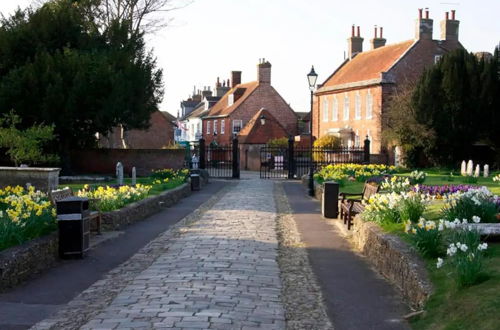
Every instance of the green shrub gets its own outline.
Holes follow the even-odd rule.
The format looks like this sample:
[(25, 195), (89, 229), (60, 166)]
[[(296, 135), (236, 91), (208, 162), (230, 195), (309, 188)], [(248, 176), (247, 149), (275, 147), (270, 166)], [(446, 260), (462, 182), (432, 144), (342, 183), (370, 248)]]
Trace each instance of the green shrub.
[(340, 148), (341, 146), (341, 140), (339, 137), (328, 135), (324, 135), (314, 141), (313, 145), (314, 147), (332, 149)]

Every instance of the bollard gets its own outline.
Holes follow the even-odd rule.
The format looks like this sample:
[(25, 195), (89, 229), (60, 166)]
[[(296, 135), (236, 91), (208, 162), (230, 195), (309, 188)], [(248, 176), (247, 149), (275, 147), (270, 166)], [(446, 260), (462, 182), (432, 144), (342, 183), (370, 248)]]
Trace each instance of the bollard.
[(339, 183), (331, 181), (324, 183), (324, 188), (322, 200), (322, 213), (323, 217), (328, 218), (338, 218), (338, 205), (339, 187)]

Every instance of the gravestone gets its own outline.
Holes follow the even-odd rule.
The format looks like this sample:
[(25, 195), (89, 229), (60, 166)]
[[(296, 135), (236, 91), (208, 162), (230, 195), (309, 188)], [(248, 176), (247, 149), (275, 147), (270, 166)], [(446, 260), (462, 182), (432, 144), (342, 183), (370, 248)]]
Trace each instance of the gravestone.
[(132, 173), (131, 175), (132, 185), (136, 185), (136, 168), (134, 167), (132, 167)]
[(123, 166), (120, 161), (116, 165), (116, 172), (117, 184), (119, 185), (123, 185)]
[(479, 177), (480, 175), (480, 166), (481, 165), (477, 164), (475, 170), (474, 177)]
[(467, 165), (467, 173), (465, 173), (469, 176), (472, 176), (473, 174), (473, 161), (471, 160), (470, 159)]
[(461, 172), (460, 172), (462, 176), (466, 176), (467, 172), (466, 163), (464, 159), (461, 164)]
[(486, 164), (485, 163), (483, 171), (483, 175), (486, 179), (489, 175), (489, 166), (490, 165)]

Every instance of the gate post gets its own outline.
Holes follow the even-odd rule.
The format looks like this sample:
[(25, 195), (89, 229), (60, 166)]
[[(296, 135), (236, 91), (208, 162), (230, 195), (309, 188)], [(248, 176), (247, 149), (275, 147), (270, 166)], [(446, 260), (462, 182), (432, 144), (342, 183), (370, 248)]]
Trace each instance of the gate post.
[(365, 141), (364, 139), (364, 158), (363, 160), (365, 164), (369, 164), (370, 162), (370, 143), (371, 143), (367, 134)]
[(240, 177), (239, 158), (239, 150), (238, 139), (236, 135), (235, 135), (232, 141), (232, 178), (237, 179), (241, 178)]
[(204, 169), (206, 168), (205, 151), (205, 141), (202, 137), (199, 141), (199, 167), (200, 169)]
[(293, 179), (295, 174), (294, 152), (294, 140), (292, 136), (290, 136), (288, 140), (288, 179)]

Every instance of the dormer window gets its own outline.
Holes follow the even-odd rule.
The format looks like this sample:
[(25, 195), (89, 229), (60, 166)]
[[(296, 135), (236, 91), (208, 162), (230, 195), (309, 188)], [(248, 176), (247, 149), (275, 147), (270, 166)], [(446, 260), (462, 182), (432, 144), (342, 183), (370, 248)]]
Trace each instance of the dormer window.
[(229, 93), (228, 100), (228, 106), (230, 106), (234, 104), (234, 95), (232, 92), (230, 95)]

